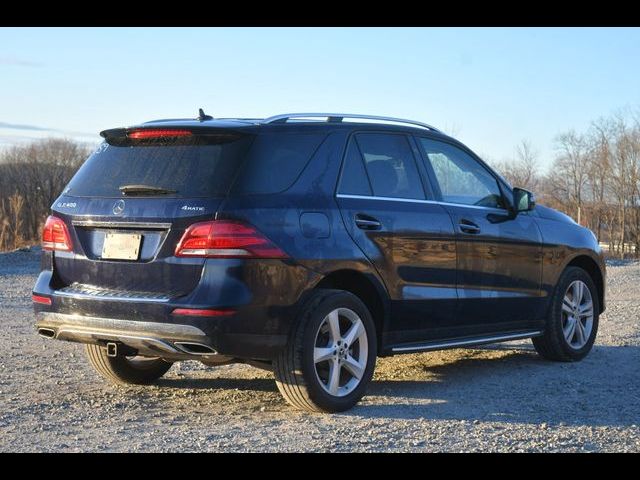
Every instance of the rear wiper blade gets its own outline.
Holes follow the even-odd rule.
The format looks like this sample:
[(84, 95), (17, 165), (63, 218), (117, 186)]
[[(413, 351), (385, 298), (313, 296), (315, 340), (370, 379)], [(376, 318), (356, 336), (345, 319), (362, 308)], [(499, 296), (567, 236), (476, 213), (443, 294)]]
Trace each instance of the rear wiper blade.
[(157, 194), (161, 194), (159, 195), (177, 193), (177, 190), (168, 189), (161, 187), (152, 186), (146, 185), (133, 184), (131, 185), (124, 185), (119, 187), (119, 189), (123, 195), (134, 195)]

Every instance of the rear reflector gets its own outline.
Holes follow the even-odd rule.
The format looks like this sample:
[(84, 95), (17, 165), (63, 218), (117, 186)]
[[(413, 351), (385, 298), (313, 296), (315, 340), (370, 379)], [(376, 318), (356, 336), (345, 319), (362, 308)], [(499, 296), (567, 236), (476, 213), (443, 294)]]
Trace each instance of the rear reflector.
[(57, 217), (53, 216), (49, 216), (46, 221), (43, 229), (42, 238), (42, 248), (45, 250), (72, 251), (72, 244), (68, 230), (64, 221)]
[(172, 311), (172, 315), (194, 316), (198, 316), (211, 317), (231, 315), (237, 311), (233, 309), (197, 309), (181, 308), (177, 308)]
[(128, 133), (127, 136), (133, 139), (144, 139), (159, 138), (178, 137), (182, 137), (191, 136), (192, 132), (188, 130), (178, 129), (146, 129), (144, 130), (136, 130)]
[(32, 295), (32, 302), (46, 305), (50, 305), (53, 303), (52, 302), (51, 298), (37, 295)]
[(202, 222), (191, 225), (185, 232), (176, 248), (175, 255), (179, 257), (235, 258), (286, 258), (287, 255), (256, 229), (252, 226), (238, 221), (220, 220)]

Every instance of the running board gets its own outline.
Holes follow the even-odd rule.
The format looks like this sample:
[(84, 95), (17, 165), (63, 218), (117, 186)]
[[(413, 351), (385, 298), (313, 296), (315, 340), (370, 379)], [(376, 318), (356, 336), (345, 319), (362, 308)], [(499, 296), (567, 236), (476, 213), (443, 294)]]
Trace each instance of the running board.
[(394, 352), (413, 352), (437, 350), (478, 345), (494, 343), (506, 341), (524, 339), (542, 335), (543, 332), (539, 330), (509, 334), (488, 336), (463, 339), (454, 339), (445, 341), (427, 342), (419, 344), (403, 345), (395, 346), (390, 349)]

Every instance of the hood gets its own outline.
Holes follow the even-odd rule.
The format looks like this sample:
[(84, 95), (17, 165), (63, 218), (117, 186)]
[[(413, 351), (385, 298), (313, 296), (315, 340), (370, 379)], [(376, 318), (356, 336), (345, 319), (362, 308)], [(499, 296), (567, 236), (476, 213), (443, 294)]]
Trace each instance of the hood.
[(539, 216), (546, 219), (553, 220), (565, 223), (577, 224), (571, 217), (559, 211), (543, 205), (536, 205), (535, 210)]

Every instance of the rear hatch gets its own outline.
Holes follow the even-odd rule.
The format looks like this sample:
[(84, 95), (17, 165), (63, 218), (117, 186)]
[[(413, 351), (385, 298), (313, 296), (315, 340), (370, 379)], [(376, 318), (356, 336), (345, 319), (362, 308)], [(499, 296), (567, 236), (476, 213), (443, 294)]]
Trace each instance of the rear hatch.
[(179, 258), (174, 256), (175, 248), (186, 228), (193, 223), (213, 218), (225, 198), (252, 140), (251, 136), (220, 129), (195, 130), (156, 128), (131, 130), (113, 130), (102, 133), (106, 139), (77, 172), (53, 207), (54, 214), (65, 221), (72, 241), (72, 252), (54, 252), (54, 277), (57, 289), (72, 293), (88, 293), (104, 297), (173, 298), (185, 295), (192, 291), (200, 279), (204, 262), (203, 258)]

